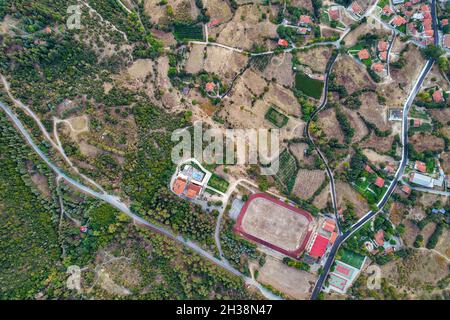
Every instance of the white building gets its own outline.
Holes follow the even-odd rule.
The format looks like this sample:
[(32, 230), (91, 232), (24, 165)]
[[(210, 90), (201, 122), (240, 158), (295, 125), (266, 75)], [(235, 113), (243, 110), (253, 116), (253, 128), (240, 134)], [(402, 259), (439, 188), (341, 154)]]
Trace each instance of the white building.
[(434, 179), (431, 177), (415, 172), (416, 173), (412, 173), (410, 177), (410, 182), (411, 182), (418, 185), (429, 188), (433, 188), (434, 184)]

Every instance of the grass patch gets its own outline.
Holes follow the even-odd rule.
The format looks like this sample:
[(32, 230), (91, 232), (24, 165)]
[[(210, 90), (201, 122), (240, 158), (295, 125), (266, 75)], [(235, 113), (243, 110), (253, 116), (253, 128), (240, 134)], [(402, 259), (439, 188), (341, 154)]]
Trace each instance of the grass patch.
[(221, 177), (215, 174), (212, 174), (212, 175), (208, 182), (208, 186), (217, 190), (224, 193), (227, 191), (229, 184), (230, 183)]
[(349, 265), (359, 269), (361, 268), (365, 257), (362, 255), (346, 249), (341, 249), (340, 254), (339, 260)]
[(288, 117), (277, 110), (273, 107), (271, 106), (267, 112), (265, 116), (265, 118), (275, 125), (276, 127), (281, 128), (287, 124), (289, 119)]
[(389, 0), (379, 0), (377, 4), (378, 7), (383, 8), (388, 4), (389, 4)]
[(295, 85), (296, 89), (301, 91), (306, 95), (307, 95), (316, 99), (320, 99), (320, 98), (322, 94), (324, 84), (323, 81), (318, 80), (310, 78), (306, 75), (303, 73), (297, 73), (295, 79)]

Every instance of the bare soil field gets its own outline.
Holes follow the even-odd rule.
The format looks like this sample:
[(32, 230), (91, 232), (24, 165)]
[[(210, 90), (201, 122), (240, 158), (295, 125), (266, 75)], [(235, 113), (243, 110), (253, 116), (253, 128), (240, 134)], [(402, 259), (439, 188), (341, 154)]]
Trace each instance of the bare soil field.
[(310, 230), (310, 223), (307, 217), (264, 198), (254, 198), (248, 206), (246, 211), (241, 213), (238, 222), (241, 218), (241, 214), (243, 216), (240, 229), (247, 234), (284, 250), (291, 252), (298, 250), (307, 237)]
[(268, 21), (259, 21), (260, 14), (257, 5), (253, 5), (240, 6), (236, 11), (232, 20), (226, 24), (225, 28), (221, 31), (217, 39), (217, 42), (223, 44), (247, 50), (250, 50), (254, 44), (270, 46), (270, 38), (276, 38), (277, 34), (276, 30), (277, 26)]
[(218, 0), (209, 0), (204, 2), (205, 8), (207, 9), (207, 13), (210, 17), (211, 21), (216, 19), (221, 23), (229, 21), (232, 17), (233, 15), (230, 7), (227, 2), (228, 1)]
[(428, 298), (429, 300), (431, 294), (427, 288), (428, 284), (434, 286), (437, 282), (448, 274), (448, 266), (444, 258), (428, 250), (415, 250), (413, 254), (406, 258), (401, 260), (395, 260), (381, 266), (383, 276), (393, 285), (402, 291), (407, 293), (408, 297), (412, 299)]
[(379, 165), (383, 163), (385, 164), (389, 164), (395, 168), (396, 164), (397, 166), (397, 161), (395, 161), (392, 157), (385, 155), (380, 154), (371, 149), (365, 149), (364, 148), (363, 153), (369, 160), (372, 163)]
[(294, 156), (300, 163), (300, 165), (312, 166), (314, 163), (314, 157), (312, 156), (305, 156), (304, 152), (308, 147), (309, 146), (305, 143), (294, 143), (296, 144), (291, 144), (290, 143), (289, 148), (291, 152)]
[(185, 64), (185, 71), (188, 73), (195, 74), (199, 72), (203, 69), (204, 65), (204, 51), (206, 46), (205, 45), (197, 44), (192, 44), (190, 47), (190, 51), (189, 56)]
[(364, 147), (373, 149), (377, 152), (384, 153), (384, 152), (388, 152), (391, 148), (392, 144), (394, 140), (394, 136), (392, 135), (385, 137), (379, 137), (372, 133), (369, 139), (364, 143)]
[(440, 156), (441, 156), (442, 162), (442, 168), (447, 175), (450, 174), (450, 152), (442, 152)]
[(349, 94), (351, 94), (355, 91), (364, 88), (370, 88), (375, 89), (375, 86), (366, 71), (364, 67), (356, 62), (352, 57), (347, 55), (343, 56), (339, 56), (333, 67), (333, 72), (336, 76), (336, 83), (345, 86)]
[[(381, 36), (387, 36), (391, 34), (388, 30), (379, 28), (375, 25), (370, 23), (366, 23), (359, 26), (355, 29), (347, 34), (344, 39), (346, 47), (352, 47), (358, 43), (358, 37), (369, 33), (375, 34)], [(360, 3), (360, 1), (357, 2)]]
[(439, 240), (435, 248), (435, 250), (436, 250), (446, 256), (446, 257), (450, 259), (450, 232), (447, 228), (443, 228), (443, 232), (439, 239)]
[(328, 138), (328, 139), (335, 138), (340, 142), (338, 143), (344, 143), (344, 136), (338, 122), (336, 118), (336, 112), (334, 108), (329, 108), (319, 114), (318, 125), (321, 128)]
[(425, 208), (430, 207), (437, 201), (441, 201), (441, 203), (446, 203), (446, 202), (448, 199), (444, 196), (437, 195), (429, 193), (421, 193), (417, 200), (417, 204), (422, 206), (425, 210)]
[(433, 87), (438, 86), (444, 90), (444, 91), (448, 91), (449, 89), (449, 84), (445, 78), (444, 78), (439, 70), (438, 64), (434, 64), (430, 72), (426, 77), (422, 86), (422, 88), (429, 88)]
[(360, 218), (369, 211), (368, 203), (358, 192), (347, 183), (340, 181), (336, 181), (337, 204), (339, 208), (345, 208), (345, 202), (349, 202), (353, 204), (356, 215)]
[(321, 192), (320, 194), (316, 196), (313, 202), (313, 205), (320, 209), (322, 209), (326, 207), (327, 206), (327, 202), (331, 202), (330, 185), (329, 187), (329, 183)]
[(426, 111), (430, 112), (432, 117), (436, 120), (445, 125), (450, 121), (450, 108), (445, 108), (443, 109), (429, 109)]
[(426, 244), (428, 242), (429, 238), (433, 233), (435, 231), (436, 225), (434, 222), (430, 222), (421, 230), (420, 234), (422, 234), (424, 240), (424, 244)]
[(270, 256), (267, 256), (265, 264), (259, 271), (257, 280), (262, 283), (270, 285), (277, 290), (282, 292), (292, 299), (301, 300), (308, 300), (315, 284), (316, 278), (313, 274), (287, 266), (280, 261)]
[(355, 112), (354, 111), (347, 108), (342, 108), (343, 111), (347, 116), (350, 122), (351, 127), (355, 129), (355, 133), (353, 137), (351, 142), (353, 143), (358, 142), (363, 138), (369, 133), (369, 131), (365, 124), (359, 115)]
[(263, 99), (269, 104), (274, 104), (286, 113), (290, 115), (300, 116), (301, 114), (300, 104), (298, 103), (297, 99), (290, 90), (284, 88), (278, 85), (271, 83), (269, 86), (269, 91), (265, 94)]
[(284, 53), (277, 56), (272, 57), (271, 61), (264, 70), (262, 75), (266, 80), (270, 80), (274, 79), (277, 84), (288, 87), (292, 87), (294, 83), (294, 73), (292, 67), (292, 55), (289, 53)]
[(293, 194), (304, 200), (309, 199), (320, 186), (325, 179), (325, 172), (321, 170), (299, 170), (293, 190)]
[(267, 81), (258, 73), (253, 70), (254, 69), (249, 68), (243, 73), (241, 77), (238, 81), (243, 81), (246, 87), (251, 91), (253, 95), (257, 96), (261, 95), (264, 91), (266, 86), (267, 86)]
[(435, 151), (444, 149), (444, 140), (435, 136), (430, 133), (426, 132), (428, 133), (415, 133), (413, 136), (409, 138), (409, 142), (414, 145), (414, 149), (418, 152), (422, 152), (426, 150), (430, 150)]
[(313, 13), (313, 8), (312, 1), (310, 0), (290, 0), (291, 6), (298, 7), (300, 7), (306, 9), (312, 13)]
[(418, 227), (412, 220), (406, 219), (402, 222), (405, 226), (405, 232), (402, 236), (402, 238), (404, 242), (407, 246), (412, 247), (416, 238), (420, 233), (420, 229)]
[(391, 128), (391, 124), (387, 118), (387, 107), (383, 106), (378, 103), (376, 93), (372, 92), (365, 92), (358, 97), (362, 103), (361, 107), (358, 109), (358, 113), (365, 119), (370, 122), (374, 124), (381, 130), (385, 131)]
[(401, 69), (391, 68), (391, 76), (394, 83), (384, 85), (382, 91), (388, 102), (390, 107), (402, 107), (405, 99), (408, 95), (425, 63), (425, 62), (419, 50), (414, 46), (409, 46), (409, 50), (403, 54), (406, 62), (405, 66)]
[(331, 57), (332, 49), (331, 47), (321, 46), (317, 46), (307, 50), (299, 50), (296, 55), (300, 62), (301, 63), (309, 67), (314, 71), (318, 73), (325, 73), (325, 69), (328, 61)]
[(207, 56), (204, 62), (204, 69), (210, 73), (214, 73), (223, 79), (227, 81), (231, 81), (235, 76), (238, 73), (247, 65), (248, 57), (242, 54), (223, 48), (215, 46), (207, 46)]
[(195, 4), (195, 0), (168, 0), (166, 5), (162, 5), (158, 4), (162, 1), (156, 0), (145, 0), (144, 5), (144, 11), (149, 18), (152, 23), (159, 24), (166, 24), (169, 22), (169, 18), (167, 14), (167, 7), (169, 6), (173, 8), (174, 15), (174, 19), (181, 21), (195, 21), (199, 12), (199, 11)]

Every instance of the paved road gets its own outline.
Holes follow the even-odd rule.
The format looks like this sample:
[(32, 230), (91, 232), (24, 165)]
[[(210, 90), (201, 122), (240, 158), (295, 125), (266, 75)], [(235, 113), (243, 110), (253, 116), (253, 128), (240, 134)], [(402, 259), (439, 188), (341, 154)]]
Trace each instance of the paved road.
[(402, 159), (394, 178), (384, 196), (377, 205), (379, 210), (369, 212), (349, 229), (350, 230), (338, 237), (335, 242), (326, 261), (323, 271), (318, 280), (312, 294), (311, 299), (316, 299), (320, 291), (334, 261), (334, 258), (341, 244), (346, 240), (368, 221), (381, 211), (384, 206), (395, 189), (399, 180), (402, 176), (408, 159), (407, 141), (408, 137), (407, 128), (408, 124), (407, 117), (410, 108), (426, 76), (431, 69), (434, 62), (433, 60), (428, 60), (421, 72), (408, 98), (405, 103), (403, 110), (402, 135)]
[[(402, 176), (408, 160), (408, 151), (407, 147), (408, 139), (408, 123), (407, 119), (410, 108), (425, 78), (431, 69), (435, 61), (431, 59), (427, 61), (427, 62), (419, 75), (417, 80), (406, 101), (403, 109), (402, 130), (402, 158), (398, 169), (392, 182), (384, 196), (377, 205), (379, 210), (369, 212), (349, 229), (350, 230), (337, 238), (331, 250), (324, 267), (323, 271), (318, 280), (311, 296), (312, 301), (316, 299), (322, 288), (324, 282), (329, 272), (334, 260), (334, 258), (341, 244), (346, 240), (368, 221), (380, 212), (392, 194)], [(439, 41), (438, 37), (436, 15), (436, 0), (432, 0), (431, 12), (433, 19), (433, 27), (435, 35), (434, 44), (438, 45)]]
[(315, 116), (319, 113), (326, 107), (328, 99), (329, 76), (331, 72), (332, 67), (337, 57), (338, 56), (334, 56), (330, 62), (327, 67), (325, 81), (324, 89), (323, 98), (321, 105), (317, 108), (311, 116), (307, 123), (305, 127), (305, 131), (308, 138), (311, 143), (319, 155), (321, 159), (324, 163), (326, 167), (327, 174), (330, 179), (330, 189), (332, 198), (334, 213), (335, 214), (338, 228), (338, 232), (340, 233), (340, 229), (338, 220), (337, 203), (335, 184), (333, 175), (327, 160), (320, 150), (316, 145), (313, 140), (310, 132), (310, 124), (313, 120)]
[(201, 255), (215, 264), (225, 269), (235, 275), (243, 278), (246, 284), (256, 286), (266, 298), (274, 300), (282, 299), (270, 291), (263, 287), (253, 279), (246, 276), (241, 273), (226, 262), (218, 259), (195, 243), (171, 232), (171, 231), (147, 221), (133, 213), (128, 206), (117, 197), (106, 193), (100, 193), (82, 184), (78, 181), (70, 177), (52, 162), (35, 143), (26, 129), (10, 108), (0, 101), (0, 107), (12, 121), (26, 140), (26, 141), (39, 156), (56, 175), (58, 179), (63, 179), (69, 184), (86, 194), (93, 197), (106, 202), (124, 213), (132, 219), (135, 223), (162, 234), (188, 247), (197, 253)]

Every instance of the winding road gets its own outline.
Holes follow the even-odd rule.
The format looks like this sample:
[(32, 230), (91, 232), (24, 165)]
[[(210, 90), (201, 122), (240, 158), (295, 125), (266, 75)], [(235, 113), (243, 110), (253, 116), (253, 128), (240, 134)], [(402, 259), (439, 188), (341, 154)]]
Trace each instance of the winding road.
[(133, 222), (164, 235), (188, 247), (214, 264), (221, 267), (244, 280), (246, 284), (254, 286), (267, 298), (273, 300), (280, 300), (281, 298), (265, 288), (253, 279), (244, 275), (234, 268), (227, 262), (218, 259), (195, 243), (162, 227), (147, 221), (133, 213), (128, 206), (117, 197), (106, 193), (100, 193), (84, 185), (78, 181), (70, 177), (51, 161), (36, 144), (27, 130), (10, 108), (0, 101), (0, 107), (15, 125), (25, 139), (27, 143), (38, 155), (56, 175), (58, 179), (62, 179), (75, 188), (90, 196), (108, 203), (122, 212), (131, 218)]

